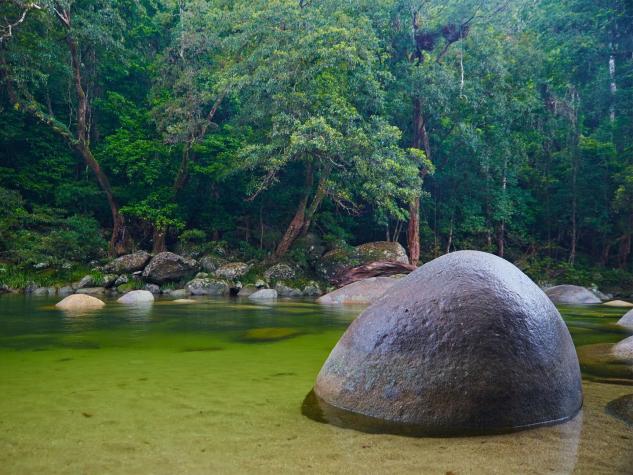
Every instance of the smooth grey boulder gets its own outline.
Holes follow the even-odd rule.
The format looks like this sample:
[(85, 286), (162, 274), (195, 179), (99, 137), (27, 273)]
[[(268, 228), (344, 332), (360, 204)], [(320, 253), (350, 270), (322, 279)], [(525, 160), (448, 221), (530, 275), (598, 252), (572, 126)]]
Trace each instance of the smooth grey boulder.
[[(330, 422), (363, 430), (401, 433), (411, 435), (463, 435), (507, 432), (563, 422), (573, 418), (581, 408), (583, 399), (579, 364), (570, 335), (557, 309), (537, 285), (512, 264), (494, 255), (473, 251), (462, 251), (449, 254), (428, 263), (397, 283), (353, 322), (333, 350), (319, 373), (313, 393), (314, 402)], [(304, 406), (304, 413), (308, 413), (309, 396)]]
[(145, 290), (135, 290), (129, 292), (125, 294), (116, 301), (123, 304), (147, 304), (155, 302), (154, 296), (151, 291)]
[(162, 252), (153, 257), (149, 263), (145, 268), (142, 275), (146, 280), (156, 284), (160, 284), (171, 281), (176, 281), (193, 275), (199, 270), (199, 264), (194, 259), (186, 258), (170, 252)]
[(546, 295), (556, 304), (577, 305), (600, 304), (601, 300), (589, 290), (584, 287), (573, 285), (560, 285), (558, 286), (552, 287), (545, 290)]
[(258, 301), (273, 300), (277, 299), (278, 295), (276, 290), (272, 289), (261, 289), (248, 296), (248, 299)]
[(617, 323), (617, 324), (626, 328), (631, 329), (633, 330), (633, 310), (631, 310), (625, 314)]
[(229, 294), (229, 286), (225, 281), (205, 278), (203, 279), (194, 279), (186, 284), (186, 290), (189, 294), (194, 295), (223, 296)]
[(397, 283), (399, 279), (388, 277), (374, 277), (352, 283), (341, 288), (333, 291), (317, 299), (318, 303), (326, 305), (348, 305), (352, 304), (365, 305), (371, 304), (381, 297), (392, 287)]
[(137, 251), (137, 252), (119, 257), (104, 266), (104, 271), (108, 273), (114, 273), (118, 274), (131, 273), (144, 269), (147, 264), (151, 259), (151, 255), (145, 251)]

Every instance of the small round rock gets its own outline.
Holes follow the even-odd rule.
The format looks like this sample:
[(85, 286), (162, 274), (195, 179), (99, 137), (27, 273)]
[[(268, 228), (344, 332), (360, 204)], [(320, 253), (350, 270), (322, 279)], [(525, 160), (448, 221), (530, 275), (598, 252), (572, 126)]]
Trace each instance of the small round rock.
[(129, 292), (125, 294), (116, 301), (123, 304), (131, 304), (150, 303), (154, 302), (154, 295), (150, 291), (146, 290), (135, 290)]
[(97, 309), (103, 307), (106, 303), (95, 297), (84, 294), (74, 294), (66, 297), (55, 305), (62, 310), (75, 311)]

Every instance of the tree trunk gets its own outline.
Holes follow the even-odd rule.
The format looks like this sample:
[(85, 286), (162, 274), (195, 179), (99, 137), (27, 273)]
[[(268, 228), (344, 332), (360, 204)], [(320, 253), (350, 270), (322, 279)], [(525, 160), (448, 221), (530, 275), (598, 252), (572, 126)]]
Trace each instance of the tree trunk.
[(420, 225), (419, 221), (420, 213), (420, 197), (416, 197), (409, 203), (409, 218), (407, 239), (407, 243), (409, 254), (409, 260), (412, 265), (416, 265), (419, 263), (420, 255)]
[(502, 221), (499, 228), (498, 237), (498, 256), (503, 258), (505, 254), (505, 221)]
[(167, 251), (166, 250), (166, 238), (167, 230), (159, 226), (154, 226), (153, 233), (153, 247), (152, 252), (155, 254)]
[(126, 224), (124, 216), (120, 213), (120, 209), (118, 203), (113, 194), (109, 181), (107, 177), (94, 157), (90, 149), (80, 143), (77, 148), (87, 166), (91, 169), (107, 199), (110, 209), (112, 217), (113, 225), (112, 233), (109, 245), (109, 253), (112, 257), (124, 254), (130, 250), (130, 238), (127, 232)]
[(299, 202), (294, 216), (286, 230), (286, 231), (282, 239), (278, 245), (275, 252), (275, 257), (280, 258), (286, 254), (296, 239), (301, 235), (306, 223), (306, 210), (310, 194), (311, 194), (313, 181), (313, 171), (312, 164), (307, 164), (305, 172), (305, 189), (303, 197)]
[[(420, 258), (420, 197), (415, 197), (409, 205), (409, 218), (407, 244), (411, 264), (417, 265)], [(412, 148), (423, 149), (428, 159), (431, 159), (430, 141), (426, 129), (423, 113), (422, 100), (418, 97), (414, 97), (413, 102), (413, 122), (414, 126)], [(427, 170), (420, 170), (420, 174), (423, 178)]]
[[(130, 239), (126, 229), (125, 218), (120, 214), (119, 206), (114, 196), (108, 179), (91, 152), (88, 136), (88, 100), (82, 86), (81, 69), (77, 43), (68, 31), (66, 41), (71, 58), (71, 64), (73, 72), (73, 78), (78, 104), (78, 117), (76, 137), (67, 129), (56, 121), (52, 115), (47, 115), (43, 112), (33, 103), (21, 104), (10, 77), (9, 68), (2, 53), (0, 56), (0, 76), (4, 80), (9, 100), (16, 107), (23, 108), (41, 122), (49, 126), (73, 147), (81, 156), (86, 164), (94, 174), (101, 189), (106, 196), (112, 217), (113, 225), (109, 248), (110, 255), (114, 256), (122, 254), (128, 250)], [(66, 12), (57, 15), (66, 28), (70, 28), (70, 14)]]
[[(506, 224), (505, 215), (501, 221), (499, 228), (498, 237), (498, 255), (503, 258), (505, 254), (505, 244)], [(506, 157), (504, 164), (502, 182), (502, 203), (505, 210), (506, 206), (507, 182), (507, 176), (508, 158)]]

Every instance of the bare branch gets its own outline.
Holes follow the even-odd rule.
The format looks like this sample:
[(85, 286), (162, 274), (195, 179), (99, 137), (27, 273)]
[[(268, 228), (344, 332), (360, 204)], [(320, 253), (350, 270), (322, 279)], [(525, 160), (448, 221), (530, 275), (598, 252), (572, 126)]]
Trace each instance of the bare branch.
[(23, 8), (25, 8), (19, 18), (15, 22), (11, 23), (7, 23), (6, 25), (0, 26), (0, 44), (5, 40), (13, 36), (13, 30), (18, 26), (25, 21), (28, 14), (32, 9), (39, 10), (43, 9), (37, 4), (33, 3), (29, 3)]

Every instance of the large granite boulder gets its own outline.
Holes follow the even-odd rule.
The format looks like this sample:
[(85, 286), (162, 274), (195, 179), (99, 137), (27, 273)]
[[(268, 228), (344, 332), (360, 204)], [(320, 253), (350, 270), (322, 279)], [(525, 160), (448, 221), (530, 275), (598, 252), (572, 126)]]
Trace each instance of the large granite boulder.
[(550, 299), (556, 304), (576, 305), (598, 304), (602, 301), (589, 290), (583, 287), (572, 285), (560, 285), (546, 289), (545, 292)]
[[(364, 430), (393, 432), (414, 435), (452, 435), (498, 433), (563, 422), (575, 416), (581, 408), (583, 399), (579, 365), (569, 332), (556, 308), (536, 284), (512, 264), (494, 255), (472, 251), (462, 251), (446, 255), (427, 264), (400, 281), (354, 321), (335, 347), (318, 375), (312, 401), (330, 422)], [(314, 408), (307, 398), (303, 413), (309, 413), (308, 406)]]
[(150, 260), (151, 259), (151, 255), (145, 251), (137, 251), (137, 252), (119, 257), (104, 266), (104, 271), (108, 273), (114, 273), (118, 274), (131, 273), (141, 270), (143, 270)]
[(388, 277), (372, 277), (374, 278), (365, 279), (348, 285), (320, 297), (317, 301), (319, 304), (332, 305), (358, 304), (365, 305), (371, 304), (384, 295), (391, 287), (397, 283), (399, 279)]
[(147, 280), (154, 283), (159, 284), (171, 281), (176, 281), (194, 275), (199, 269), (199, 265), (194, 259), (186, 258), (170, 252), (162, 252), (153, 257), (149, 263), (145, 268), (142, 275)]
[(134, 290), (125, 294), (116, 301), (123, 304), (133, 304), (131, 305), (140, 304), (150, 304), (154, 302), (154, 296), (151, 291), (145, 290)]
[(332, 281), (340, 274), (348, 270), (368, 263), (380, 261), (397, 262), (405, 264), (410, 264), (405, 249), (397, 242), (386, 242), (377, 242), (367, 243), (354, 247), (343, 247), (327, 252), (319, 261), (317, 265), (317, 269), (321, 276), (327, 280)]
[(86, 294), (74, 294), (65, 298), (56, 304), (57, 308), (68, 311), (77, 311), (98, 309), (104, 306), (106, 304), (99, 299)]
[(626, 328), (631, 329), (633, 330), (633, 310), (631, 310), (625, 314), (617, 323), (617, 324)]
[(206, 278), (197, 278), (187, 283), (186, 290), (189, 294), (194, 295), (222, 296), (228, 294), (230, 289), (228, 285), (225, 281)]

